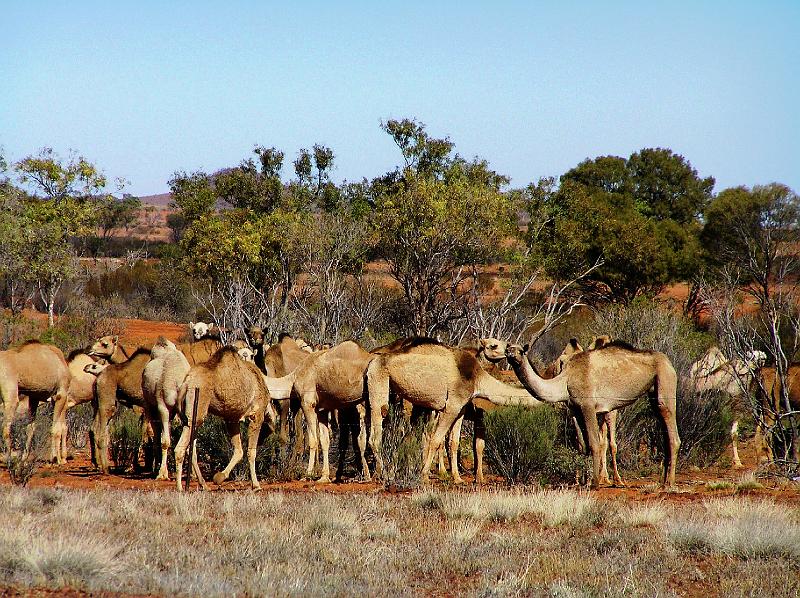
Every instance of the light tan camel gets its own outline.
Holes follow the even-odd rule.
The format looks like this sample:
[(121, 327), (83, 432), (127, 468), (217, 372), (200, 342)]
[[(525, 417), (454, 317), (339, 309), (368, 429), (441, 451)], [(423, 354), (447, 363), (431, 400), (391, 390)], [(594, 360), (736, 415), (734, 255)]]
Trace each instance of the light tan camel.
[(142, 376), (142, 386), (146, 417), (152, 422), (157, 422), (160, 429), (161, 463), (156, 479), (169, 479), (167, 462), (169, 450), (171, 446), (170, 424), (178, 408), (178, 390), (191, 366), (182, 352), (178, 350), (175, 344), (162, 336), (155, 343), (151, 352), (151, 358), (144, 368)]
[[(600, 423), (601, 463), (600, 484), (612, 484), (609, 477), (606, 457), (609, 446), (611, 447), (612, 467), (615, 485), (625, 486), (619, 473), (617, 463), (616, 423), (617, 417), (617, 410), (604, 414)], [(545, 380), (551, 379), (562, 372), (568, 361), (575, 355), (585, 351), (574, 337), (567, 344), (562, 352), (540, 375)], [(489, 359), (496, 361), (501, 355), (505, 358), (505, 350), (508, 345), (506, 341), (490, 338), (481, 340), (484, 353)], [(580, 413), (570, 407), (580, 451), (587, 452), (587, 445), (580, 424)], [(603, 335), (594, 338), (588, 350), (596, 350), (612, 342), (611, 336)]]
[[(745, 359), (738, 359), (728, 360), (717, 346), (711, 346), (697, 361), (693, 363), (690, 369), (689, 380), (690, 387), (697, 393), (702, 393), (715, 391), (725, 393), (740, 402), (746, 399), (758, 370), (762, 367), (766, 359), (766, 354), (760, 351), (750, 351)], [(732, 423), (730, 433), (732, 448), (732, 466), (737, 469), (743, 466), (738, 453), (739, 421), (737, 416)]]
[(57, 347), (34, 340), (30, 340), (16, 348), (0, 352), (0, 398), (4, 406), (4, 417), (2, 433), (7, 455), (11, 454), (11, 427), (20, 399), (20, 395), (28, 396), (28, 408), (29, 422), (27, 426), (27, 434), (25, 452), (29, 452), (35, 429), (35, 419), (39, 402), (53, 398), (57, 401), (67, 401), (70, 379), (70, 373), (62, 352)]
[[(281, 378), (294, 371), (303, 361), (309, 357), (309, 353), (301, 349), (297, 342), (288, 334), (282, 332), (276, 345), (267, 347), (262, 328), (252, 327), (248, 331), (248, 338), (256, 353), (254, 359), (255, 363), (264, 374), (272, 378)], [(279, 435), (283, 443), (289, 443), (289, 421), (292, 410), (291, 401), (278, 401), (275, 406), (280, 415), (280, 424)], [(295, 441), (295, 452), (300, 454), (303, 450), (303, 442), (302, 425), (298, 407), (294, 413), (294, 421), (296, 434)]]
[[(347, 341), (329, 349), (313, 353), (293, 372), (281, 379), (266, 378), (272, 397), (286, 396), (286, 385), (291, 382), (294, 394), (299, 398), (301, 407), (306, 419), (309, 446), (308, 477), (312, 476), (316, 465), (317, 453), (321, 447), (322, 473), (318, 482), (327, 483), (331, 482), (329, 463), (330, 431), (330, 415), (333, 410), (356, 408), (361, 426), (358, 441), (361, 461), (365, 479), (369, 480), (369, 470), (365, 459), (366, 439), (366, 409), (364, 405), (366, 394), (364, 374), (368, 365), (374, 356), (352, 341)], [(341, 453), (340, 466), (337, 476), (341, 474)]]
[(460, 349), (448, 347), (433, 339), (421, 338), (409, 338), (396, 342), (391, 352), (377, 355), (370, 363), (367, 369), (370, 416), (370, 442), (376, 461), (376, 473), (382, 476), (383, 464), (381, 453), (382, 421), (388, 412), (390, 388), (401, 398), (418, 407), (439, 412), (436, 428), (426, 445), (422, 479), (427, 481), (433, 459), (454, 423), (473, 399), (482, 397), (498, 405), (522, 405), (532, 407), (539, 405), (539, 401), (530, 396), (524, 389), (512, 387), (497, 380), (483, 370), (474, 354)]
[[(231, 471), (243, 456), (240, 428), (240, 421), (248, 420), (248, 459), (252, 488), (260, 489), (255, 468), (256, 451), (260, 431), (265, 415), (270, 427), (274, 428), (276, 415), (262, 374), (256, 366), (241, 359), (233, 347), (224, 347), (218, 351), (205, 363), (191, 366), (180, 388), (178, 402), (184, 426), (175, 448), (177, 489), (182, 490), (182, 465), (192, 431), (193, 416), (196, 417), (196, 427), (201, 426), (207, 414), (217, 415), (225, 421), (227, 431), (234, 450), (231, 460), (222, 472), (216, 473), (213, 478), (215, 483), (222, 484), (229, 476)], [(197, 462), (197, 451), (193, 450), (192, 468), (202, 488), (208, 489)], [(193, 411), (195, 389), (199, 389), (199, 401), (196, 416)]]
[(586, 434), (593, 459), (592, 487), (599, 488), (602, 457), (598, 415), (632, 404), (641, 396), (652, 390), (651, 399), (666, 429), (665, 445), (667, 453), (664, 465), (663, 486), (674, 487), (677, 456), (680, 441), (676, 421), (677, 376), (671, 362), (663, 353), (638, 349), (617, 341), (596, 350), (577, 353), (568, 361), (560, 374), (549, 380), (545, 380), (537, 374), (525, 355), (529, 346), (508, 345), (506, 355), (519, 379), (535, 398), (550, 403), (566, 402), (571, 408), (579, 410), (581, 427)]
[(67, 458), (67, 413), (72, 407), (92, 401), (94, 397), (96, 378), (108, 363), (104, 358), (97, 361), (82, 350), (72, 351), (67, 358), (68, 369), (71, 377), (67, 396), (56, 400), (54, 404), (52, 428), (51, 427), (52, 449), (51, 460), (59, 464), (65, 463)]

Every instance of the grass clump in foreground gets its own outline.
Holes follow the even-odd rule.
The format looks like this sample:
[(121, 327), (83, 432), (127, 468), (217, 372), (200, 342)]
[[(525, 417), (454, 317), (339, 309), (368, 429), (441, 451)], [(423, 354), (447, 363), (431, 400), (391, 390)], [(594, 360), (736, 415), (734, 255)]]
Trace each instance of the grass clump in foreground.
[[(91, 592), (220, 596), (238, 594), (287, 596), (427, 594), (441, 592), (444, 579), (450, 592), (462, 595), (573, 595), (578, 589), (591, 595), (619, 594), (670, 595), (685, 589), (687, 572), (695, 571), (696, 552), (723, 553), (728, 558), (708, 560), (702, 574), (712, 579), (736, 579), (737, 586), (725, 587), (725, 595), (792, 595), (800, 592), (797, 575), (798, 513), (790, 507), (733, 497), (686, 505), (657, 502), (630, 504), (601, 500), (586, 492), (536, 490), (508, 492), (421, 492), (411, 496), (366, 494), (209, 492), (180, 495), (169, 491), (51, 490), (0, 487), (0, 578), (5, 586), (59, 588), (72, 587)], [(684, 580), (679, 589), (672, 584), (678, 579)]]

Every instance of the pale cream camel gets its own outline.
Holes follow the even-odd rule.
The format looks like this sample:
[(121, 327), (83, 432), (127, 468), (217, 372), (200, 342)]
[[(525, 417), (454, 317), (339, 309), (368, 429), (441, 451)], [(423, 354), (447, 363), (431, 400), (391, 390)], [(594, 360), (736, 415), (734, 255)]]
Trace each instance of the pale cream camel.
[(242, 360), (248, 361), (255, 364), (255, 352), (251, 348), (247, 347), (242, 347), (237, 349), (237, 353)]
[(71, 352), (67, 359), (68, 368), (71, 377), (67, 396), (56, 400), (54, 404), (53, 419), (51, 431), (52, 445), (52, 461), (61, 464), (65, 463), (67, 458), (67, 411), (74, 406), (90, 402), (94, 397), (96, 378), (108, 362), (104, 359), (96, 360), (81, 350)]
[[(715, 391), (726, 393), (735, 400), (741, 402), (747, 398), (757, 371), (763, 366), (766, 359), (766, 354), (760, 351), (750, 351), (745, 359), (738, 359), (728, 360), (718, 347), (712, 345), (697, 361), (693, 363), (690, 369), (689, 380), (690, 387), (697, 393), (702, 393)], [(739, 420), (737, 416), (732, 423), (730, 433), (732, 448), (732, 465), (735, 469), (743, 467), (738, 451), (739, 425)]]
[[(369, 479), (369, 470), (365, 459), (366, 439), (366, 409), (364, 405), (366, 394), (364, 375), (366, 368), (374, 356), (352, 341), (347, 341), (332, 348), (311, 354), (294, 372), (281, 379), (266, 378), (272, 397), (285, 396), (286, 385), (291, 382), (294, 392), (297, 396), (306, 419), (309, 448), (307, 475), (312, 476), (316, 465), (317, 453), (321, 447), (322, 473), (318, 482), (327, 483), (331, 482), (329, 463), (330, 431), (330, 415), (333, 410), (356, 408), (361, 426), (358, 441), (361, 461), (365, 479)], [(340, 452), (340, 464), (337, 477), (342, 473), (342, 457)]]
[(436, 428), (426, 445), (422, 474), (423, 480), (427, 480), (434, 457), (454, 423), (473, 399), (481, 397), (499, 405), (521, 405), (534, 407), (540, 403), (522, 389), (507, 385), (497, 380), (482, 369), (474, 354), (460, 349), (448, 347), (433, 339), (411, 338), (396, 342), (392, 352), (377, 355), (370, 363), (367, 369), (370, 417), (370, 442), (376, 461), (376, 473), (382, 476), (383, 462), (381, 454), (382, 422), (388, 411), (390, 389), (403, 399), (418, 407), (439, 412)]
[(198, 341), (207, 338), (219, 341), (221, 336), (219, 327), (213, 323), (197, 322), (189, 322), (189, 327), (194, 341)]
[(27, 434), (25, 452), (29, 452), (35, 429), (35, 419), (39, 402), (53, 398), (57, 401), (67, 401), (70, 381), (70, 373), (62, 352), (55, 346), (31, 340), (16, 348), (0, 352), (0, 398), (4, 406), (4, 417), (2, 434), (8, 456), (12, 450), (11, 427), (20, 399), (20, 395), (28, 396), (28, 408), (29, 422), (27, 426)]
[[(193, 417), (199, 429), (208, 413), (216, 415), (225, 421), (227, 431), (234, 450), (231, 460), (222, 472), (216, 473), (213, 478), (215, 483), (222, 484), (229, 476), (231, 471), (243, 456), (240, 427), (240, 421), (248, 420), (248, 459), (252, 488), (260, 489), (255, 468), (256, 451), (260, 430), (265, 417), (273, 430), (276, 416), (263, 375), (256, 366), (241, 359), (233, 347), (224, 347), (218, 351), (205, 363), (191, 366), (180, 388), (178, 402), (183, 423), (183, 430), (175, 448), (177, 489), (182, 490), (182, 465), (192, 432)], [(193, 450), (192, 468), (202, 488), (208, 489), (197, 462), (197, 451)], [(194, 403), (195, 389), (199, 389), (198, 413), (194, 414)]]
[(170, 424), (178, 408), (178, 390), (191, 366), (182, 352), (178, 350), (175, 344), (163, 337), (159, 337), (151, 352), (151, 358), (144, 368), (142, 376), (142, 389), (146, 416), (150, 422), (158, 422), (161, 448), (161, 463), (156, 479), (169, 479), (167, 462), (169, 450), (171, 446)]
[(560, 374), (549, 380), (540, 377), (525, 357), (528, 346), (508, 345), (505, 354), (520, 380), (535, 398), (550, 403), (564, 402), (579, 412), (581, 427), (586, 434), (593, 459), (592, 487), (599, 488), (602, 453), (597, 415), (632, 404), (641, 396), (652, 390), (651, 398), (666, 429), (664, 474), (662, 484), (674, 488), (677, 457), (680, 441), (676, 421), (677, 376), (671, 363), (664, 353), (637, 349), (624, 343), (614, 342), (599, 349), (578, 353), (569, 360)]

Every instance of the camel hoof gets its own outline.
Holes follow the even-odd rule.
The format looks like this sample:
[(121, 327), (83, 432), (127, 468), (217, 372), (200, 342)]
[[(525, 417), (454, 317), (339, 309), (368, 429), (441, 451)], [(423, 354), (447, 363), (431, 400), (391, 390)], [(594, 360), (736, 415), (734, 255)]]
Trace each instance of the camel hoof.
[(251, 487), (253, 492), (258, 492), (262, 491), (262, 488), (260, 484), (256, 484)]
[(732, 465), (732, 469), (736, 469), (736, 470), (745, 468), (744, 464), (740, 463), (735, 463)]
[(459, 485), (463, 485), (465, 483), (463, 479), (460, 477), (455, 477), (457, 478), (453, 478), (453, 484)]
[(213, 482), (218, 485), (222, 485), (225, 481), (227, 477), (224, 472), (217, 472), (213, 477)]
[(315, 481), (321, 484), (329, 484), (332, 482), (331, 481), (330, 477), (326, 476), (324, 476)]
[(169, 479), (170, 479), (168, 474), (163, 474), (159, 473), (156, 477), (155, 480), (165, 480), (169, 481)]

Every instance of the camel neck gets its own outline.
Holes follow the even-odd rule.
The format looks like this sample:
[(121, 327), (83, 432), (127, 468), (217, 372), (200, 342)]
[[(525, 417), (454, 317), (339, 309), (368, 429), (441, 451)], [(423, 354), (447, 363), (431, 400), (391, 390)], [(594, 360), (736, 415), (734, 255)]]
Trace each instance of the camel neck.
[(538, 375), (528, 360), (523, 356), (520, 364), (513, 360), (509, 360), (515, 373), (525, 388), (537, 399), (542, 402), (553, 403), (566, 402), (569, 398), (567, 388), (565, 371), (550, 379), (544, 379)]
[(503, 383), (484, 371), (481, 371), (477, 380), (473, 397), (482, 397), (497, 405), (504, 406), (508, 406), (517, 405), (531, 408), (541, 405), (541, 402), (534, 397), (524, 388), (516, 387)]

